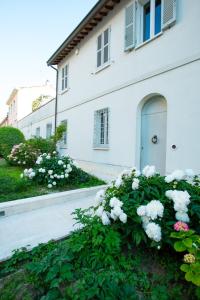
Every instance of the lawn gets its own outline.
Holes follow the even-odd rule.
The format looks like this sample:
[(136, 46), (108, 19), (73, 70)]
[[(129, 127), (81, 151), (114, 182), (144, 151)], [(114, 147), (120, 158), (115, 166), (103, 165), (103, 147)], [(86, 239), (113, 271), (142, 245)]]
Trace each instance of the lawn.
[(63, 187), (58, 188), (54, 188), (54, 190), (50, 190), (45, 186), (36, 184), (32, 181), (28, 181), (20, 178), (20, 175), (24, 169), (20, 167), (14, 167), (7, 164), (4, 160), (0, 160), (0, 203), (2, 202), (26, 198), (43, 195), (55, 192), (65, 191), (75, 189), (95, 186), (100, 185), (105, 183), (101, 180), (97, 179), (96, 177), (90, 176), (89, 180), (86, 182), (74, 185), (67, 184)]

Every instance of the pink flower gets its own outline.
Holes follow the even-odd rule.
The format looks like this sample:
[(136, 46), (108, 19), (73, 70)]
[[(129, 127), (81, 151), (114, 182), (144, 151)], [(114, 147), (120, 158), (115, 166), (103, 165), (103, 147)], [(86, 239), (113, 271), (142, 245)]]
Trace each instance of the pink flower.
[(175, 223), (174, 226), (174, 230), (179, 231), (188, 231), (189, 230), (189, 226), (185, 223), (181, 221), (179, 221)]

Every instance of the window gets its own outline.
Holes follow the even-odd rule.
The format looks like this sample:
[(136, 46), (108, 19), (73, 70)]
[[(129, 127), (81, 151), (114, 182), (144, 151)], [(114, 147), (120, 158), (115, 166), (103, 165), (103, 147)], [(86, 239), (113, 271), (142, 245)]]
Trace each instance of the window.
[(63, 66), (61, 73), (62, 71), (62, 88), (61, 86), (62, 91), (66, 90), (68, 87), (68, 66), (67, 64), (64, 68)]
[(67, 120), (63, 120), (62, 122), (61, 120), (61, 124), (64, 124), (66, 127), (66, 129), (64, 133), (63, 132), (63, 136), (60, 144), (61, 148), (66, 148), (67, 146)]
[(52, 133), (52, 124), (50, 123), (46, 125), (46, 137), (47, 139), (51, 137)]
[(135, 9), (136, 14), (137, 30), (136, 34), (137, 44), (138, 45), (153, 38), (154, 36), (158, 34), (163, 30), (173, 25), (176, 20), (176, 0), (139, 0), (133, 3), (137, 3), (137, 9)]
[(37, 127), (36, 130), (36, 134), (35, 134), (38, 139), (40, 136), (40, 127)]
[(94, 117), (94, 148), (108, 148), (109, 144), (109, 110), (108, 108), (104, 108), (106, 109), (99, 110), (95, 112)]
[(98, 68), (108, 63), (110, 58), (109, 56), (111, 55), (109, 53), (110, 49), (110, 30), (108, 27), (102, 34), (98, 36), (97, 41), (97, 68)]

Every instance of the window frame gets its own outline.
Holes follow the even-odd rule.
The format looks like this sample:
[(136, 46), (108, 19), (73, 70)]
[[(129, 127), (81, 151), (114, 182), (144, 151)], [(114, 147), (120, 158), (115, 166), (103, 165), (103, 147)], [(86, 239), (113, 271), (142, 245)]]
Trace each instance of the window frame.
[[(161, 17), (161, 31), (155, 34), (155, 25), (156, 21), (155, 17), (156, 9), (156, 0), (137, 0), (136, 19), (137, 26), (136, 35), (136, 48), (138, 48), (142, 45), (145, 44), (159, 36), (163, 34), (162, 23), (162, 14)], [(145, 40), (144, 39), (144, 7), (149, 1), (150, 3), (150, 35), (149, 39)], [(161, 2), (161, 12), (162, 10), (162, 0)]]
[[(96, 43), (96, 69), (99, 70), (103, 69), (104, 68), (109, 65), (110, 65), (110, 57), (111, 39), (111, 26), (110, 26), (105, 29), (97, 36)], [(108, 48), (108, 59), (105, 63), (104, 61), (105, 57), (105, 53), (104, 51), (107, 46)], [(108, 31), (108, 41), (105, 45), (105, 32)], [(98, 53), (100, 53), (101, 60), (101, 64), (99, 66), (98, 63)], [(99, 49), (98, 46), (99, 37), (101, 40), (101, 46)]]
[[(95, 111), (94, 114), (94, 130), (93, 145), (93, 149), (96, 150), (109, 150), (110, 144), (110, 110), (107, 106), (106, 108), (100, 109)], [(102, 113), (105, 114), (103, 122), (104, 122), (103, 128), (102, 125)]]

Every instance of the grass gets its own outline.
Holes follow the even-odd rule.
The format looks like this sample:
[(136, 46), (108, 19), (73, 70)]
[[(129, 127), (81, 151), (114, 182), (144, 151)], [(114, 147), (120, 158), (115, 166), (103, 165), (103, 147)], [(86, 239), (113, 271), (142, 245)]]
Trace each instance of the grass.
[(63, 187), (57, 188), (53, 190), (49, 190), (46, 186), (39, 185), (31, 181), (27, 181), (20, 179), (20, 175), (23, 171), (24, 168), (11, 166), (7, 164), (4, 160), (0, 160), (0, 203), (2, 202), (9, 201), (26, 198), (38, 196), (52, 193), (71, 190), (81, 188), (91, 187), (99, 185), (104, 184), (104, 182), (95, 177), (91, 176), (88, 181), (84, 183), (71, 185), (72, 184), (67, 184)]

